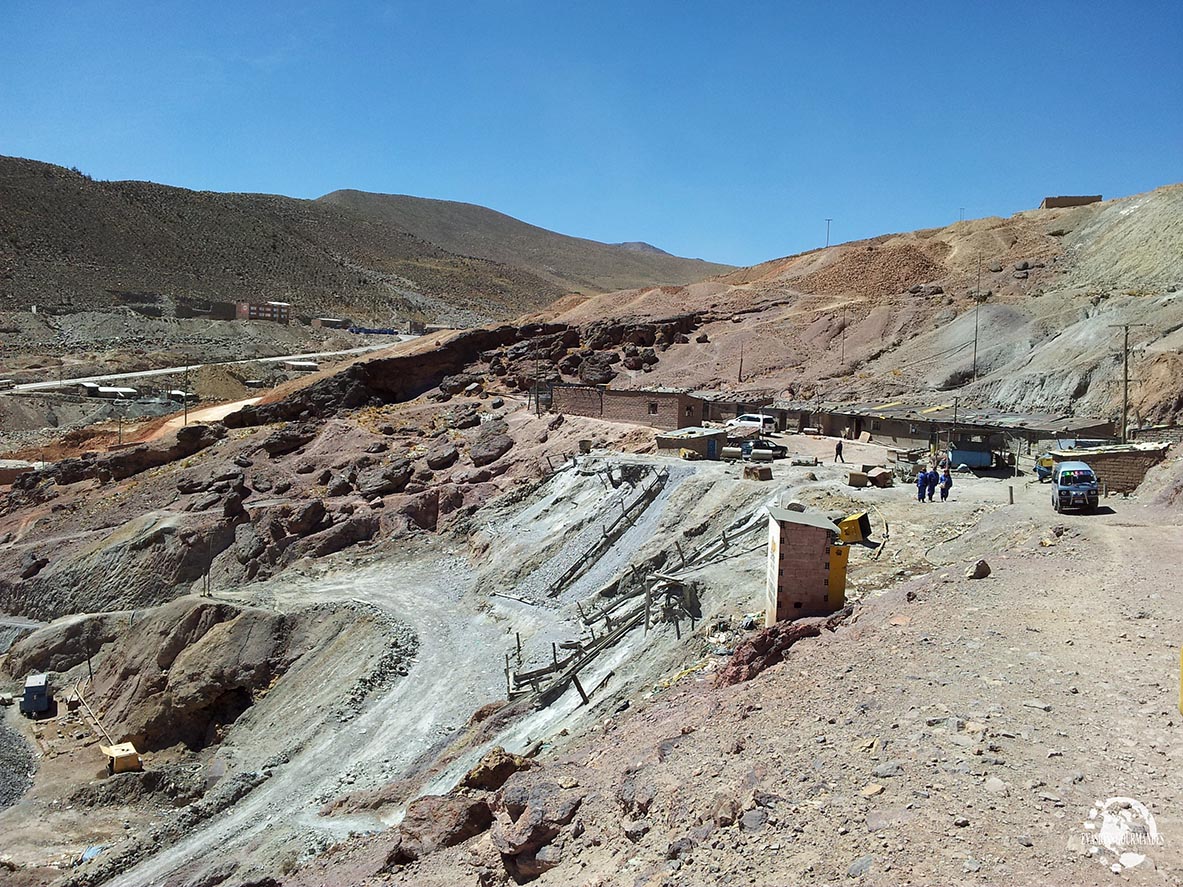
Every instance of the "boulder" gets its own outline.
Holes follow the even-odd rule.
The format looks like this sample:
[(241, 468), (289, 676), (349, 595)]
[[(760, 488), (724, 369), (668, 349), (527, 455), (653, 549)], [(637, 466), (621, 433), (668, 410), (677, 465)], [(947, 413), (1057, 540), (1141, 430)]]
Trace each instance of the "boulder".
[(491, 463), (499, 459), (508, 452), (514, 445), (513, 439), (504, 433), (482, 434), (471, 446), (469, 455), (474, 466), (480, 467)]
[(317, 427), (310, 423), (304, 425), (291, 423), (282, 427), (271, 434), (261, 443), (260, 448), (267, 453), (269, 457), (274, 458), (293, 452), (305, 445), (315, 438), (317, 431)]
[(539, 766), (536, 762), (528, 758), (507, 752), (503, 747), (497, 746), (485, 754), (481, 759), (464, 777), (461, 781), (463, 787), (492, 791), (499, 790), (514, 773)]
[(578, 368), (578, 376), (581, 382), (592, 385), (606, 384), (614, 379), (617, 374), (611, 365), (614, 361), (610, 358), (619, 356), (614, 352), (605, 353), (597, 352), (581, 362)]
[(348, 478), (342, 475), (334, 475), (330, 480), (327, 486), (327, 492), (329, 496), (338, 497), (347, 495), (354, 489)]
[(440, 796), (432, 795), (420, 797), (411, 802), (398, 829), (398, 836), (395, 846), (387, 855), (386, 864), (387, 868), (412, 862), (439, 849), (462, 843), (487, 830), (493, 822), (493, 814), (484, 798), (475, 798), (460, 793)]
[(368, 514), (351, 516), (307, 538), (305, 551), (315, 557), (323, 557), (364, 541), (368, 541), (377, 533), (379, 526), (378, 520), (373, 514)]
[(457, 374), (444, 376), (439, 383), (439, 388), (442, 393), (450, 395), (454, 395), (463, 392), (465, 388), (472, 384), (480, 381), (479, 377), (465, 373), (459, 373)]
[(502, 791), (498, 801), (499, 808), (490, 834), (495, 848), (505, 856), (515, 857), (521, 854), (533, 854), (557, 837), (564, 826), (570, 823), (582, 803), (583, 795), (579, 792), (562, 790), (556, 783), (545, 781), (526, 785), (520, 781), (511, 781)]
[(966, 571), (966, 578), (971, 579), (983, 579), (987, 577), (991, 574), (991, 568), (985, 560), (980, 560)]
[(406, 487), (413, 473), (413, 467), (409, 461), (403, 459), (383, 466), (374, 466), (366, 469), (359, 474), (356, 481), (356, 486), (361, 495), (367, 499), (402, 492)]
[(48, 559), (38, 555), (34, 551), (29, 551), (22, 557), (20, 576), (23, 579), (29, 579), (33, 577), (45, 567), (48, 563)]
[(288, 533), (300, 536), (313, 532), (322, 522), (326, 513), (322, 499), (313, 499), (297, 511), (287, 520), (285, 525)]
[(459, 451), (454, 444), (448, 442), (437, 445), (428, 451), (426, 458), (426, 464), (432, 471), (446, 469), (455, 463), (459, 455)]

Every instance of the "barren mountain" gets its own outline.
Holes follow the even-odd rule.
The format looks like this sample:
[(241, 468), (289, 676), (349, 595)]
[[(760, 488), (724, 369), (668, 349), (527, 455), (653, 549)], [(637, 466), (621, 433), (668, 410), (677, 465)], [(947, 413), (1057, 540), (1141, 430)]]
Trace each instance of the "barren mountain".
[[(1183, 185), (1172, 185), (1141, 195), (1072, 209), (1030, 210), (1011, 217), (967, 220), (949, 226), (848, 243), (775, 260), (685, 287), (644, 288), (554, 303), (543, 317), (579, 323), (596, 318), (659, 318), (689, 311), (706, 313), (705, 341), (668, 353), (658, 365), (614, 379), (617, 387), (662, 385), (772, 389), (794, 399), (821, 396), (830, 401), (907, 398), (923, 403), (941, 397), (1024, 411), (1062, 410), (1100, 416), (1115, 415), (1121, 398), (1121, 324), (1131, 323), (1132, 370), (1132, 415), (1141, 420), (1167, 420), (1179, 413), (1179, 332), (1183, 319)], [(982, 299), (976, 302), (980, 266)]]
[(344, 190), (321, 197), (318, 203), (347, 208), (374, 222), (404, 230), (457, 254), (475, 256), (528, 270), (565, 290), (592, 293), (656, 284), (686, 284), (732, 270), (729, 266), (673, 256), (649, 244), (637, 242), (611, 244), (571, 237), (530, 225), (493, 210), (466, 203)]
[(401, 215), (416, 228), (400, 223), (400, 213), (372, 211), (366, 197), (309, 201), (273, 195), (200, 192), (143, 182), (101, 182), (74, 171), (30, 160), (0, 157), (0, 310), (28, 310), (31, 305), (60, 313), (130, 304), (142, 312), (171, 314), (176, 307), (242, 299), (290, 300), (301, 314), (345, 315), (386, 325), (398, 317), (467, 325), (536, 310), (574, 287), (590, 293), (623, 286), (689, 282), (728, 268), (564, 237), (480, 208), (434, 201), (411, 201), (418, 211)]

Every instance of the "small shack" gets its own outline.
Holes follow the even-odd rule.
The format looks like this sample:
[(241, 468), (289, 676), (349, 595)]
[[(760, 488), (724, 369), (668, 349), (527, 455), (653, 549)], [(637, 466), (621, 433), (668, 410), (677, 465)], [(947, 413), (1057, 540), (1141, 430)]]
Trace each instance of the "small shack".
[(96, 389), (96, 396), (109, 399), (135, 399), (138, 395), (138, 390), (131, 387), (109, 386), (101, 386)]
[(17, 477), (28, 472), (44, 467), (45, 463), (14, 459), (0, 459), (0, 485), (11, 484)]
[(839, 543), (841, 531), (832, 521), (817, 513), (793, 511), (773, 506), (769, 508), (769, 528), (766, 627), (786, 619), (829, 615), (845, 606), (845, 585), (849, 548)]
[(29, 676), (25, 682), (23, 695), (19, 707), (21, 714), (34, 719), (49, 713), (52, 702), (52, 695), (47, 674), (43, 673)]
[(728, 440), (726, 430), (693, 426), (672, 431), (659, 432), (656, 436), (656, 442), (659, 452), (665, 450), (690, 450), (703, 459), (715, 460), (720, 458), (722, 450)]
[(105, 756), (108, 775), (113, 775), (125, 772), (137, 772), (143, 769), (141, 756), (132, 742), (124, 742), (108, 746), (100, 745), (100, 751)]
[(319, 365), (316, 361), (306, 360), (286, 360), (281, 363), (282, 369), (298, 372), (314, 372), (319, 370)]

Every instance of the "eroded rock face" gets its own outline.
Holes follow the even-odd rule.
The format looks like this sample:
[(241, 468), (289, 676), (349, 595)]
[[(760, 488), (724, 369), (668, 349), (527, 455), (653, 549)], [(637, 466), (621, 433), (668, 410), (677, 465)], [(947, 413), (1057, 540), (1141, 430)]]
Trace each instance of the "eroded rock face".
[(583, 799), (580, 792), (563, 790), (557, 783), (547, 781), (527, 782), (516, 780), (507, 784), (500, 794), (491, 833), (493, 844), (503, 856), (515, 857), (521, 854), (533, 854), (554, 839), (574, 817)]
[(539, 766), (536, 762), (528, 758), (507, 752), (503, 747), (497, 746), (485, 754), (475, 767), (470, 770), (461, 781), (461, 785), (470, 788), (491, 791), (499, 790), (514, 773)]
[(470, 796), (456, 793), (442, 796), (420, 796), (408, 806), (404, 819), (398, 828), (398, 839), (386, 857), (386, 868), (406, 864), (437, 850), (461, 843), (487, 830), (493, 821), (493, 815), (485, 796)]
[(102, 481), (121, 480), (139, 473), (189, 456), (211, 445), (225, 436), (225, 428), (220, 425), (195, 424), (181, 428), (177, 432), (152, 443), (112, 453), (99, 458), (67, 459), (56, 463), (44, 470), (21, 475), (13, 484), (13, 490), (28, 491), (47, 481), (63, 485), (97, 478)]
[(795, 643), (803, 638), (819, 636), (823, 630), (833, 630), (851, 614), (848, 608), (830, 616), (779, 622), (758, 632), (740, 644), (725, 668), (716, 677), (716, 686), (727, 686), (750, 680), (766, 669), (783, 661), (786, 652)]
[[(122, 624), (118, 639), (106, 650), (96, 666), (91, 703), (105, 712), (104, 722), (109, 731), (135, 743), (142, 750), (159, 750), (179, 743), (196, 750), (220, 740), (220, 732), (253, 704), (254, 696), (269, 685), (302, 651), (291, 647), (292, 616), (198, 598), (186, 597), (154, 610), (132, 625)], [(31, 648), (41, 644), (36, 633), (25, 641)]]

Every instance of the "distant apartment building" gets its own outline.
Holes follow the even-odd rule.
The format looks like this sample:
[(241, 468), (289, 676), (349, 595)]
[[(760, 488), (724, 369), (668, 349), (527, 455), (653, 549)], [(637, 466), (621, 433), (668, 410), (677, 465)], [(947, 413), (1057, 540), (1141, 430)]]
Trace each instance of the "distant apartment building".
[(235, 319), (240, 320), (261, 320), (274, 322), (287, 325), (290, 321), (290, 314), (291, 304), (286, 302), (270, 301), (258, 303), (254, 302), (237, 301), (235, 305)]

